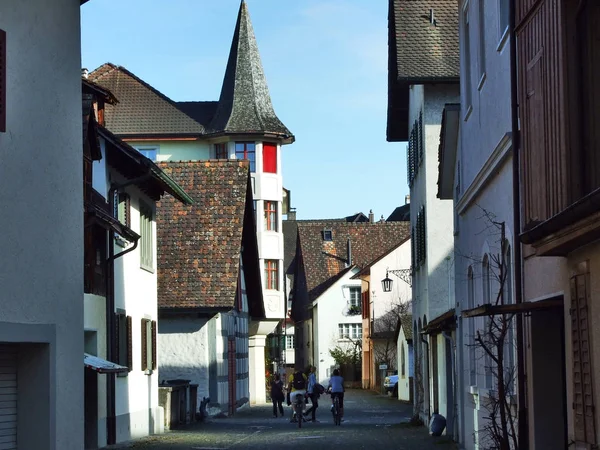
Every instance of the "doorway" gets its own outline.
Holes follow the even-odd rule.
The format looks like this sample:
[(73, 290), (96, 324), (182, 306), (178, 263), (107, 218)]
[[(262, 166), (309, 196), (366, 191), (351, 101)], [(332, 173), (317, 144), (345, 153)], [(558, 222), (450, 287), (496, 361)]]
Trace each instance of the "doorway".
[[(87, 450), (94, 450), (98, 448), (98, 373), (88, 368), (84, 368), (84, 448)], [(84, 351), (89, 354), (97, 356), (97, 331), (84, 331)]]
[(533, 440), (536, 444), (536, 448), (547, 450), (561, 450), (568, 447), (567, 440), (566, 388), (564, 309), (560, 307), (532, 312), (530, 317), (531, 329), (531, 403), (533, 410)]

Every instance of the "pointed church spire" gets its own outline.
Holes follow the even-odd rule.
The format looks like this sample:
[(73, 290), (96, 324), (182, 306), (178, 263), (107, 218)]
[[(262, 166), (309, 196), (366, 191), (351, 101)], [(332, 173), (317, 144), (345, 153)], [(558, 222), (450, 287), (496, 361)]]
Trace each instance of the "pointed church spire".
[(293, 141), (293, 135), (278, 118), (274, 112), (248, 10), (246, 2), (242, 0), (236, 25), (229, 57), (218, 106), (210, 127), (214, 133), (229, 133), (242, 134), (247, 133), (276, 134), (287, 140)]

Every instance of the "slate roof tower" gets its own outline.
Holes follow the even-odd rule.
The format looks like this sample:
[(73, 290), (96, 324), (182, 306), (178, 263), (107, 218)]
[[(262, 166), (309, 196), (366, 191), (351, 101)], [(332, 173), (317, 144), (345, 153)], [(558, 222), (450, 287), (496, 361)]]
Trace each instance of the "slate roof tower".
[(274, 112), (255, 37), (246, 2), (241, 3), (219, 101), (216, 113), (210, 125), (212, 133), (242, 133), (272, 135), (283, 139), (289, 142), (293, 142), (294, 137), (288, 129), (279, 119)]

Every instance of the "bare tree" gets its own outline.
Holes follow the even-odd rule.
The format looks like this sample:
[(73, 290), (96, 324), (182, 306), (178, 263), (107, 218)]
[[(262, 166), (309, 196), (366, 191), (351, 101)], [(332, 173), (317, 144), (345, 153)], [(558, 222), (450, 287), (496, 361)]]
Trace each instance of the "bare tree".
[(373, 319), (370, 338), (374, 341), (373, 349), (374, 357), (376, 364), (386, 364), (390, 367), (396, 367), (397, 351), (397, 343), (395, 337), (395, 332), (401, 318), (411, 313), (411, 301), (403, 302), (399, 299), (396, 299), (383, 314)]
[[(513, 401), (515, 377), (515, 366), (510, 353), (514, 351), (513, 328), (514, 313), (486, 314), (483, 327), (475, 332), (473, 347), (480, 350), (484, 360), (485, 375), (489, 394), (483, 405), (487, 413), (486, 421), (481, 430), (480, 444), (489, 449), (507, 450), (518, 449), (517, 431), (517, 412)], [(487, 286), (489, 299), (484, 298), (482, 303), (489, 301), (492, 306), (498, 306), (509, 302), (510, 288), (510, 267), (507, 261), (507, 245), (504, 222), (498, 222), (493, 214), (480, 207), (483, 219), (486, 225), (485, 231), (489, 234), (499, 236), (498, 252), (489, 254), (487, 261), (481, 261), (486, 272), (484, 275), (484, 293), (486, 288), (485, 283), (490, 283), (489, 279), (493, 279), (498, 290), (495, 298), (491, 298), (491, 284)], [(476, 320), (473, 316), (465, 320)]]

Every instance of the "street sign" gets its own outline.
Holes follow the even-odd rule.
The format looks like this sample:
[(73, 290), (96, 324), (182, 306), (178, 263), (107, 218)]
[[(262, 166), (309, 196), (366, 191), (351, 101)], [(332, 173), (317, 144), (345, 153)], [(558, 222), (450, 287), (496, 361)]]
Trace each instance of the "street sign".
[(383, 364), (379, 365), (379, 369), (381, 370), (385, 370), (389, 368), (388, 367), (387, 364)]

